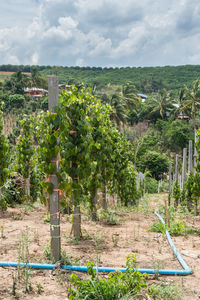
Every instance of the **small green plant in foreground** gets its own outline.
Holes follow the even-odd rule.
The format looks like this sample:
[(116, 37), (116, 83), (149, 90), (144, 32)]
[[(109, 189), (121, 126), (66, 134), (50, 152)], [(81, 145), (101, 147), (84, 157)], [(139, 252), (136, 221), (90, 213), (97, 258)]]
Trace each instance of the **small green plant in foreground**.
[(26, 230), (21, 232), (21, 235), (19, 240), (18, 259), (18, 268), (17, 277), (18, 281), (22, 283), (24, 287), (24, 291), (25, 293), (29, 293), (32, 291), (31, 276), (31, 269), (26, 266), (20, 266), (20, 263), (25, 263), (25, 264), (29, 263), (29, 246), (30, 242), (29, 237), (30, 231), (28, 227), (27, 226)]
[(130, 254), (127, 258), (127, 264), (126, 262), (127, 271), (123, 273), (119, 271), (109, 274), (107, 278), (98, 279), (98, 272), (93, 269), (94, 265), (92, 262), (87, 264), (88, 269), (88, 273), (90, 276), (90, 280), (81, 280), (77, 275), (73, 274), (71, 276), (71, 285), (69, 289), (69, 299), (72, 300), (84, 299), (91, 300), (104, 300), (102, 299), (110, 300), (121, 299), (123, 296), (128, 295), (132, 296), (137, 294), (143, 289), (147, 287), (144, 275), (143, 275), (135, 270), (136, 264), (134, 255), (130, 256)]

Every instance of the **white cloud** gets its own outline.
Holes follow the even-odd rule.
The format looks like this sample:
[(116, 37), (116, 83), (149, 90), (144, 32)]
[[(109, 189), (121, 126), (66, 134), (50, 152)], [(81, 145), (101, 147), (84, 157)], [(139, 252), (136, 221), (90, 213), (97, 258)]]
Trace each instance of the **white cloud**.
[(31, 64), (33, 65), (37, 65), (39, 60), (39, 56), (37, 52), (36, 52), (32, 55)]
[(145, 0), (141, 1), (133, 0), (57, 0), (19, 0), (17, 6), (14, 0), (0, 2), (0, 9), (2, 17), (0, 21), (0, 64), (4, 63), (70, 65), (99, 65), (103, 66), (142, 65), (161, 65), (199, 63), (199, 48), (200, 4), (198, 0), (182, 0), (178, 2), (173, 0), (159, 1)]

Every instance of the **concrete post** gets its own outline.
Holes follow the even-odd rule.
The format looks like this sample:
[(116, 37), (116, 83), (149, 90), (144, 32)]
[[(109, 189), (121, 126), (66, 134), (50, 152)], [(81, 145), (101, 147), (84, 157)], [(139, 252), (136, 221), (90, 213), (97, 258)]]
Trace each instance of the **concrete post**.
[[(61, 256), (61, 248), (60, 227), (60, 218), (59, 201), (58, 180), (56, 173), (58, 171), (59, 165), (59, 157), (55, 157), (51, 159), (51, 163), (55, 165), (56, 169), (55, 173), (50, 175), (50, 179), (49, 180), (54, 186), (53, 192), (50, 196), (50, 225), (51, 245), (51, 254), (55, 262), (60, 260)], [(58, 77), (56, 76), (49, 76), (48, 79), (48, 107), (50, 112), (54, 112), (54, 106), (58, 104)]]

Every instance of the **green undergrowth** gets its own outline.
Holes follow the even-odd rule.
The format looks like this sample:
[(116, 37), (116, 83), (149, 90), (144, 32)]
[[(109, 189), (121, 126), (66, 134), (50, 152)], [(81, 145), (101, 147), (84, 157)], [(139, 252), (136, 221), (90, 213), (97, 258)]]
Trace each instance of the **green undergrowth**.
[(113, 210), (107, 210), (107, 211), (103, 209), (102, 209), (99, 214), (99, 220), (103, 222), (104, 224), (111, 225), (115, 225), (119, 223), (119, 219), (115, 211)]
[(88, 270), (89, 280), (84, 280), (80, 279), (77, 275), (73, 274), (71, 276), (71, 285), (69, 289), (69, 299), (72, 300), (84, 299), (91, 300), (102, 300), (104, 299), (109, 300), (120, 299), (126, 295), (133, 296), (138, 294), (143, 289), (147, 288), (145, 276), (135, 270), (136, 265), (135, 260), (135, 256), (133, 255), (127, 257), (127, 264), (126, 262), (127, 271), (123, 273), (124, 272), (117, 271), (108, 275), (108, 277), (100, 279), (98, 272), (93, 269), (94, 265), (93, 263), (87, 263)]
[[(148, 231), (165, 233), (165, 229), (167, 229), (171, 235), (176, 236), (181, 235), (194, 234), (198, 234), (200, 231), (198, 228), (192, 228), (187, 225), (185, 221), (184, 221), (187, 217), (192, 218), (192, 214), (188, 211), (186, 207), (182, 206), (178, 207), (178, 209), (176, 209), (176, 208), (172, 206), (168, 208), (169, 222), (169, 226), (158, 221), (153, 223)], [(158, 210), (159, 214), (166, 216), (165, 215), (165, 206), (161, 205)]]
[(181, 300), (183, 296), (183, 292), (179, 289), (177, 285), (173, 284), (169, 285), (162, 283), (160, 284), (152, 284), (150, 288), (149, 286), (148, 292), (150, 299), (157, 300)]
[(134, 254), (127, 256), (127, 261), (126, 265), (127, 271), (123, 272), (117, 271), (103, 277), (98, 272), (98, 266), (97, 268), (97, 272), (94, 268), (94, 263), (90, 262), (87, 264), (88, 270), (89, 279), (82, 279), (73, 273), (70, 280), (70, 285), (68, 289), (68, 294), (69, 300), (79, 300), (83, 299), (92, 300), (115, 300), (119, 299), (124, 300), (138, 299), (161, 300), (178, 300), (182, 299), (182, 293), (179, 289), (174, 283), (170, 284), (166, 284), (162, 282), (158, 284), (154, 284), (148, 285), (148, 278), (147, 274), (142, 274), (138, 272), (136, 268), (136, 264), (135, 255)]

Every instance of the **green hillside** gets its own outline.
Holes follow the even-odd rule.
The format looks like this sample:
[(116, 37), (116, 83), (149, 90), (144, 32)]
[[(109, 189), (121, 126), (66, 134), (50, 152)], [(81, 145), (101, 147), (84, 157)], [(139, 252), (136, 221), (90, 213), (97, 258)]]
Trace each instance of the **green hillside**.
[[(96, 85), (97, 87), (101, 88), (108, 84), (123, 84), (131, 80), (136, 86), (136, 88), (142, 92), (149, 93), (160, 90), (163, 88), (173, 90), (181, 88), (186, 84), (189, 88), (192, 82), (200, 76), (200, 65), (186, 65), (184, 66), (176, 66), (154, 67), (140, 67), (112, 68), (90, 67), (74, 67), (52, 66), (37, 66), (39, 72), (45, 75), (58, 75), (61, 82), (78, 83), (82, 82), (90, 86)], [(0, 65), (0, 71), (7, 71), (11, 72), (19, 70), (30, 73), (32, 66), (25, 66), (21, 65), (17, 66), (11, 65)]]

